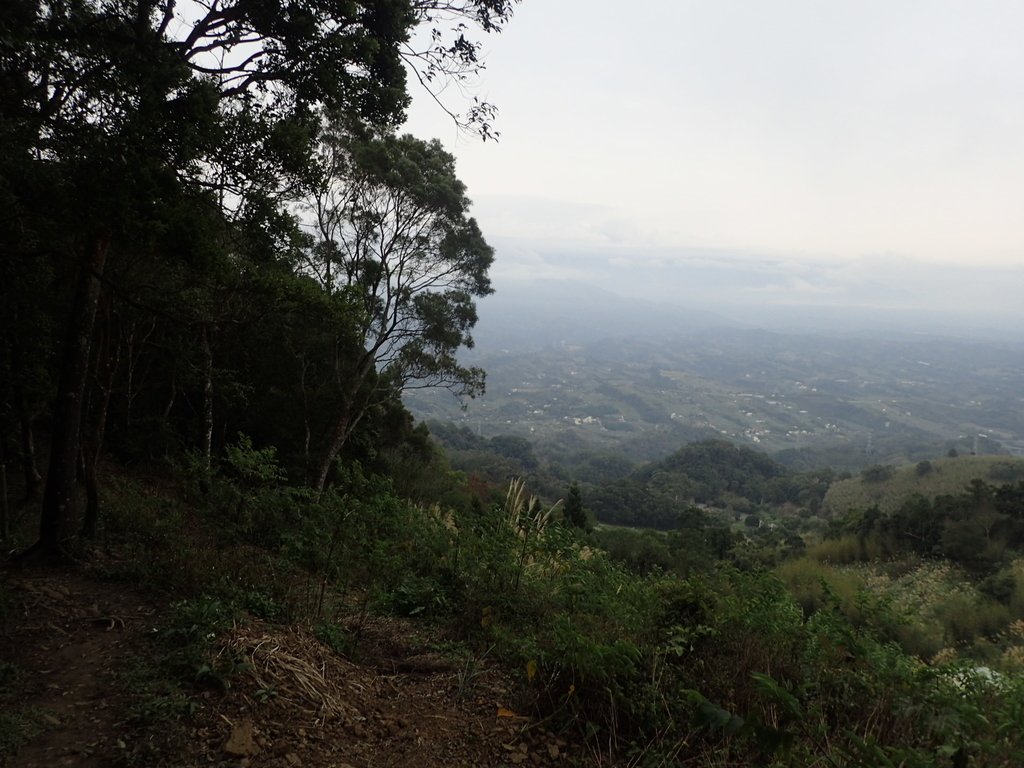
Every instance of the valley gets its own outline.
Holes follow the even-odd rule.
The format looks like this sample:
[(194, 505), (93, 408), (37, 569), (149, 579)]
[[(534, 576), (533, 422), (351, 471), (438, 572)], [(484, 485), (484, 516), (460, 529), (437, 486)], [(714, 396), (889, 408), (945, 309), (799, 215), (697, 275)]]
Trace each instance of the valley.
[(870, 338), (789, 334), (734, 328), (723, 328), (659, 339), (634, 337), (541, 346), (528, 350), (483, 348), (467, 355), (467, 362), (488, 370), (487, 394), (461, 403), (442, 390), (410, 393), (405, 400), (419, 418), (453, 422), (486, 437), (506, 433), (530, 438), (540, 450), (624, 452), (639, 461), (659, 458), (687, 441), (716, 437), (771, 453), (787, 464), (854, 469), (875, 463), (917, 460), (943, 454), (952, 449), (962, 453), (1024, 453), (1024, 411), (1019, 383), (1024, 380), (1024, 345), (938, 337)]

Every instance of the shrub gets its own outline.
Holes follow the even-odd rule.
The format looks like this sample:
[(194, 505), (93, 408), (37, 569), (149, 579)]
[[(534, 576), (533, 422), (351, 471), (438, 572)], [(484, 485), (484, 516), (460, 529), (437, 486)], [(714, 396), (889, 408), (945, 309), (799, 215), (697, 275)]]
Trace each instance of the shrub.
[(868, 483), (880, 483), (890, 479), (893, 475), (893, 467), (886, 465), (874, 465), (861, 471), (861, 476), (864, 481)]

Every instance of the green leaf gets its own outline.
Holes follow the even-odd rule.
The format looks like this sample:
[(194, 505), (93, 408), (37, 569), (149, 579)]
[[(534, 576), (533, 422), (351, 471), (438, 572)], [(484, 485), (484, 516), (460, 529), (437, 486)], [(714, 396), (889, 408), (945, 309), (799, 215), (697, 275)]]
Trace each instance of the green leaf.
[(791, 718), (798, 719), (802, 717), (802, 709), (796, 698), (776, 681), (768, 675), (761, 673), (752, 673), (758, 692), (769, 698), (776, 704), (782, 707)]

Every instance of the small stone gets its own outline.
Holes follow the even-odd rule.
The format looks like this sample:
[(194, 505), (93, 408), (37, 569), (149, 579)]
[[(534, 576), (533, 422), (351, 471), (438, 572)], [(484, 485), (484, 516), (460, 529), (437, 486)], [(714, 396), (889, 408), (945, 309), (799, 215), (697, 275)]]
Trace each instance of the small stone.
[(226, 754), (237, 757), (245, 757), (255, 755), (259, 753), (260, 749), (254, 738), (253, 724), (247, 721), (239, 724), (234, 727), (228, 739), (224, 745), (223, 750)]
[(292, 752), (290, 752), (285, 755), (285, 758), (289, 765), (294, 766), (300, 766), (302, 762), (298, 755)]

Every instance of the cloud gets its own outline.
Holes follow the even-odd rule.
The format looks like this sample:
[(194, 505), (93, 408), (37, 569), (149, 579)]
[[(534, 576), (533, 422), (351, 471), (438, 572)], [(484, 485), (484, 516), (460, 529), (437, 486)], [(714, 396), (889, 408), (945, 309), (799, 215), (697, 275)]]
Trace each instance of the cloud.
[(833, 262), (790, 254), (629, 247), (614, 245), (554, 247), (509, 237), (498, 240), (498, 255), (493, 274), (495, 286), (500, 292), (502, 280), (565, 280), (635, 298), (714, 311), (727, 309), (757, 317), (757, 307), (800, 308), (820, 307), (949, 313), (990, 323), (1017, 322), (1024, 313), (1018, 297), (1024, 294), (1024, 272), (1009, 268), (934, 264), (886, 254)]
[(520, 281), (525, 280), (560, 280), (585, 281), (587, 277), (586, 271), (555, 256), (546, 254), (522, 241), (497, 238), (491, 242), (495, 246), (496, 256), (491, 272), (492, 283), (500, 290), (500, 283), (504, 280)]

